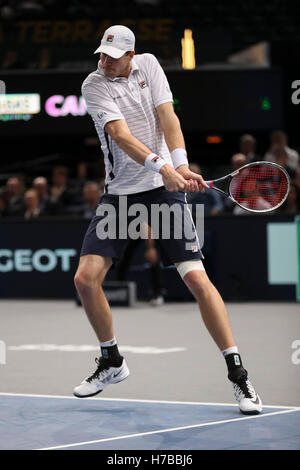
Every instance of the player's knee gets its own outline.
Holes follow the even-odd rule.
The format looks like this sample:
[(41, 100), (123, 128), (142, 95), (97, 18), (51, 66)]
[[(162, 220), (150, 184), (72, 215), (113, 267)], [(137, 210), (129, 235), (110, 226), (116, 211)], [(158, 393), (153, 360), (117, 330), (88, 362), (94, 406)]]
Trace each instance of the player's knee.
[(191, 261), (183, 262), (177, 265), (177, 269), (182, 278), (187, 286), (196, 297), (201, 296), (206, 293), (210, 285), (210, 281), (205, 271), (205, 269), (200, 259)]
[(77, 290), (80, 291), (82, 288), (84, 284), (84, 279), (80, 272), (79, 274), (78, 272), (77, 272), (74, 277), (74, 283)]
[(186, 275), (185, 280), (186, 285), (187, 285), (196, 298), (199, 298), (204, 296), (208, 293), (211, 283), (208, 277), (204, 271), (192, 271)]
[(89, 260), (85, 259), (80, 263), (76, 273), (74, 277), (74, 282), (77, 289), (80, 293), (84, 293), (85, 290), (87, 290), (100, 287), (105, 277), (107, 272), (111, 265), (111, 259), (103, 260), (98, 257), (95, 259), (94, 257), (89, 263)]
[(205, 271), (199, 272), (201, 271), (193, 271), (186, 275), (185, 283), (192, 293), (197, 300), (202, 299), (208, 295), (210, 295), (211, 289), (213, 286), (207, 275)]
[(87, 270), (78, 270), (74, 277), (74, 281), (76, 288), (79, 292), (89, 289), (93, 287), (95, 281), (91, 275), (89, 274)]

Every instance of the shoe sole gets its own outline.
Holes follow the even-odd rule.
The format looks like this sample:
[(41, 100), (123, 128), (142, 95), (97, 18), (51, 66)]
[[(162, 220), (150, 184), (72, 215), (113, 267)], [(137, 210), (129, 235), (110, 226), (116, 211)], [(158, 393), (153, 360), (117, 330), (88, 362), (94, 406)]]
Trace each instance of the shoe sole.
[(128, 374), (124, 377), (116, 381), (113, 381), (106, 385), (105, 386), (104, 388), (92, 394), (86, 395), (78, 395), (73, 392), (73, 395), (77, 398), (86, 398), (95, 396), (102, 392), (103, 390), (107, 385), (116, 384), (123, 381), (130, 375), (129, 371), (128, 370)]
[(257, 410), (249, 411), (242, 411), (240, 408), (240, 412), (244, 415), (257, 415), (261, 413), (262, 411)]
[(95, 393), (87, 395), (77, 395), (77, 394), (73, 392), (73, 395), (77, 398), (85, 398), (92, 397), (96, 395), (97, 395), (103, 391), (103, 389)]

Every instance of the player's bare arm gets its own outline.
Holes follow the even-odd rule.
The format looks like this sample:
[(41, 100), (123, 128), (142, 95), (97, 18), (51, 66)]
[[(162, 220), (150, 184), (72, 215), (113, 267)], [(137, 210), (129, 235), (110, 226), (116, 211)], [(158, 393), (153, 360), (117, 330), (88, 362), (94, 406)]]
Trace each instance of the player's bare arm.
[[(106, 123), (105, 130), (121, 149), (136, 162), (144, 166), (147, 158), (152, 152), (150, 149), (132, 135), (125, 120), (117, 120)], [(172, 191), (189, 191), (189, 186), (185, 178), (172, 168), (172, 166), (166, 163), (165, 165), (161, 167), (160, 172), (162, 176), (164, 184), (167, 190)]]
[[(171, 154), (176, 149), (185, 149), (185, 144), (180, 122), (174, 110), (171, 101), (160, 105), (156, 108), (167, 145)], [(204, 190), (205, 187), (208, 188), (201, 175), (195, 173), (190, 170), (187, 164), (183, 164), (176, 168), (176, 171), (182, 175), (189, 183), (188, 191), (199, 191)]]

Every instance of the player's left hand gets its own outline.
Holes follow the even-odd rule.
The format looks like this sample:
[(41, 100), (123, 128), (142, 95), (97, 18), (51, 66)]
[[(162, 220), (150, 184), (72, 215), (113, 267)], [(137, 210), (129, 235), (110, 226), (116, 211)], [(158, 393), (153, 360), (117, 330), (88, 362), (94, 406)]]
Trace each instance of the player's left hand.
[(145, 252), (145, 257), (146, 261), (147, 261), (152, 265), (157, 264), (158, 262), (158, 254), (156, 248), (152, 247), (148, 248), (147, 248)]
[(191, 171), (187, 165), (181, 165), (175, 170), (179, 173), (187, 180), (188, 180), (188, 191), (191, 192), (204, 192), (205, 188), (209, 188), (209, 186), (204, 181), (202, 176), (196, 173)]

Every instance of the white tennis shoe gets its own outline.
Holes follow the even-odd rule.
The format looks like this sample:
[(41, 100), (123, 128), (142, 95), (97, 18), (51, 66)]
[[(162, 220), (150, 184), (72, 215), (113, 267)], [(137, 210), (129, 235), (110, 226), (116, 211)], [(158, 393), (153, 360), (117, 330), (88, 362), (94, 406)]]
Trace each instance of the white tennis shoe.
[(153, 297), (150, 301), (150, 305), (154, 307), (160, 306), (164, 304), (164, 297), (160, 295), (159, 296)]
[(248, 378), (247, 371), (243, 369), (243, 373), (237, 379), (231, 380), (232, 382), (233, 390), (235, 398), (238, 402), (241, 413), (248, 415), (260, 414), (263, 408), (262, 402), (259, 396), (256, 392), (253, 386)]
[(124, 357), (120, 367), (113, 367), (107, 364), (107, 361), (102, 357), (94, 359), (97, 365), (96, 371), (89, 377), (83, 380), (80, 385), (74, 388), (73, 395), (79, 398), (84, 398), (93, 396), (101, 392), (108, 385), (117, 383), (127, 378), (129, 374), (129, 370), (127, 366)]

